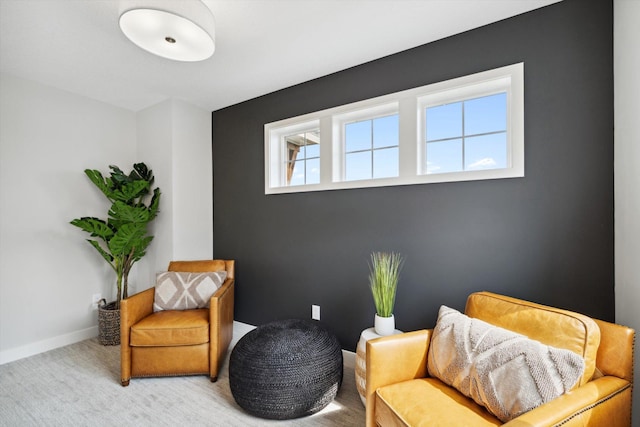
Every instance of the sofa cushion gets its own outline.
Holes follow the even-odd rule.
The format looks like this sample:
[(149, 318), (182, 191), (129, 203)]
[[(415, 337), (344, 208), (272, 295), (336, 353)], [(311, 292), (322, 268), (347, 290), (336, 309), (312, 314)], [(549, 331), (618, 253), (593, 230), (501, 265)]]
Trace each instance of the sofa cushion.
[(171, 310), (156, 312), (146, 317), (131, 327), (130, 342), (130, 346), (171, 346), (192, 345), (201, 344), (209, 342), (209, 309), (194, 309), (196, 310), (177, 311)]
[(596, 362), (601, 336), (598, 324), (592, 319), (584, 315), (566, 310), (534, 303), (489, 292), (477, 292), (468, 296), (465, 312), (469, 317), (477, 318), (489, 323), (526, 336), (550, 346), (570, 350), (582, 357), (585, 362), (585, 369), (579, 384), (582, 385), (591, 380), (596, 368)]
[(464, 315), (453, 309), (442, 306), (429, 348), (428, 359), (429, 374), (436, 377), (482, 405), (504, 422), (508, 421), (569, 391), (578, 383), (584, 371), (584, 360), (574, 352), (549, 346), (516, 333)]
[(156, 281), (153, 311), (155, 312), (163, 310), (185, 310), (208, 307), (212, 296), (220, 287), (224, 281), (227, 275), (226, 271), (222, 271), (201, 273), (167, 271), (157, 274)]
[(377, 425), (408, 426), (451, 427), (454, 419), (457, 426), (464, 426), (485, 427), (502, 425), (502, 422), (492, 415), (482, 407), (453, 388), (446, 385), (436, 378), (424, 378), (402, 382), (379, 388), (376, 392), (375, 412)]

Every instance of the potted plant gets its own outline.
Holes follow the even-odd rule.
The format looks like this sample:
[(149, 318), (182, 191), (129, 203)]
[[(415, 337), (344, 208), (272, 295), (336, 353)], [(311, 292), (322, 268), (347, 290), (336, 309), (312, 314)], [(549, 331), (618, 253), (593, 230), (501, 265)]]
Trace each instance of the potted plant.
[(369, 328), (362, 331), (356, 348), (355, 373), (356, 386), (362, 402), (366, 407), (366, 344), (368, 340), (401, 332), (395, 330), (395, 320), (393, 312), (397, 286), (399, 278), (399, 274), (403, 264), (403, 258), (399, 253), (373, 252), (371, 256), (369, 283), (376, 309), (374, 328)]
[(373, 252), (371, 256), (369, 283), (376, 309), (374, 328), (376, 333), (384, 336), (393, 334), (395, 329), (395, 320), (393, 312), (399, 275), (401, 269), (403, 264), (403, 258), (400, 254), (393, 252), (389, 253), (385, 252)]
[(128, 297), (128, 275), (133, 265), (142, 258), (153, 237), (148, 234), (148, 224), (157, 216), (161, 193), (159, 188), (151, 189), (154, 179), (153, 172), (143, 163), (136, 163), (128, 175), (116, 166), (110, 165), (111, 172), (109, 177), (103, 177), (100, 171), (88, 169), (84, 171), (91, 181), (107, 198), (111, 203), (106, 219), (91, 217), (83, 217), (72, 220), (70, 223), (89, 233), (93, 239), (86, 239), (107, 262), (116, 273), (116, 300), (101, 307), (99, 314), (99, 339), (103, 345), (116, 345), (120, 342), (119, 319), (120, 300)]

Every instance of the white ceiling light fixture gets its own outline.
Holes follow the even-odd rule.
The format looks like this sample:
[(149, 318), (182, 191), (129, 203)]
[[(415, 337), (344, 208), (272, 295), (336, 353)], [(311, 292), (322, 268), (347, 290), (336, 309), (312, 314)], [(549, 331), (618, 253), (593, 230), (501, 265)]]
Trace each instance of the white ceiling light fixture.
[(129, 1), (120, 3), (126, 8), (121, 13), (119, 21), (120, 28), (129, 40), (141, 48), (156, 55), (173, 60), (191, 62), (205, 60), (213, 55), (215, 48), (215, 24), (212, 12), (201, 0), (147, 1)]

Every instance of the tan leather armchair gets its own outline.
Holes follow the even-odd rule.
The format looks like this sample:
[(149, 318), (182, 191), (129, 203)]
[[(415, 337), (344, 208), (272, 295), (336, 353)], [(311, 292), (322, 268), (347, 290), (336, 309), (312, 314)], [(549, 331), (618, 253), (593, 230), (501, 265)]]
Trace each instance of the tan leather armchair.
[[(190, 272), (212, 272), (226, 270), (227, 276), (224, 282), (211, 298), (209, 308), (179, 311), (172, 310), (153, 312), (155, 288), (148, 289), (121, 301), (121, 382), (124, 387), (129, 384), (130, 378), (160, 376), (209, 375), (211, 381), (216, 381), (220, 367), (224, 361), (233, 333), (234, 303), (234, 260), (206, 260), (204, 261), (173, 261), (169, 264), (168, 271)], [(136, 331), (136, 327), (144, 320), (145, 330)]]
[(614, 427), (631, 425), (631, 401), (633, 378), (633, 350), (635, 333), (633, 329), (571, 312), (486, 292), (477, 292), (468, 297), (465, 311), (466, 315), (521, 334), (548, 345), (573, 351), (581, 355), (585, 361), (585, 373), (576, 387), (569, 392), (513, 419), (504, 424), (484, 408), (441, 381), (428, 375), (427, 358), (432, 330), (423, 330), (370, 340), (367, 344), (366, 357), (366, 426), (490, 426), (503, 425), (513, 427), (554, 426), (591, 426)]

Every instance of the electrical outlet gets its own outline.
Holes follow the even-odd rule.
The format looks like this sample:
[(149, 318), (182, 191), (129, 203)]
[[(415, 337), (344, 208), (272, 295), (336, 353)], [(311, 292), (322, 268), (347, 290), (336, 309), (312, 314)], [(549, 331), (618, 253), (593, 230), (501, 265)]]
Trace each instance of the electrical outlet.
[(312, 319), (315, 320), (320, 320), (320, 306), (318, 305), (312, 305)]
[(92, 295), (92, 302), (91, 304), (94, 309), (97, 309), (99, 301), (102, 299), (102, 295), (99, 293)]

